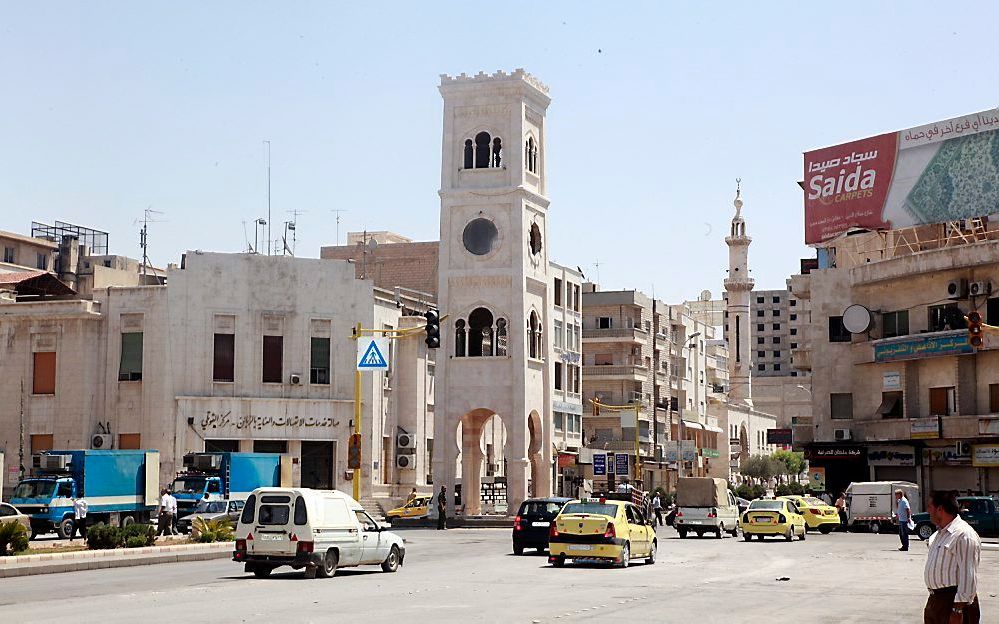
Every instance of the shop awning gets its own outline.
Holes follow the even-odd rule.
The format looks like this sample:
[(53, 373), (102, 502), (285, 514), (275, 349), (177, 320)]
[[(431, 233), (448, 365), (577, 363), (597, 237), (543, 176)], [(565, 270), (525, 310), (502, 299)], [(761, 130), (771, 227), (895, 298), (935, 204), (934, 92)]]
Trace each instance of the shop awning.
[(690, 429), (695, 429), (704, 430), (705, 426), (700, 423), (691, 421), (682, 421), (683, 427)]
[(877, 411), (878, 415), (886, 415), (893, 412), (900, 398), (900, 393), (885, 393), (882, 401)]
[(714, 426), (708, 425), (704, 425), (704, 429), (707, 431), (717, 433), (723, 433), (724, 431), (720, 428)]

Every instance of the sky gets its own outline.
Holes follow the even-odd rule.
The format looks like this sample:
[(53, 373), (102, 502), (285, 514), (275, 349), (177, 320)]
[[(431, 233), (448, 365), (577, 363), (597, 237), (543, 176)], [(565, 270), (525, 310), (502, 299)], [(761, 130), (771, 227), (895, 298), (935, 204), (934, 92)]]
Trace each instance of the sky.
[(720, 297), (727, 262), (725, 242), (737, 178), (741, 178), (753, 276), (759, 288), (779, 289), (813, 251), (803, 245), (802, 151), (999, 106), (994, 30), (999, 4), (951, 2), (715, 3), (507, 2), (498, 3), (182, 2), (3, 3), (0, 12), (0, 229), (28, 234), (31, 221), (66, 221), (110, 232), (110, 252), (140, 258), (139, 223), (146, 209), (156, 210), (149, 228), (150, 256), (157, 266), (178, 261), (185, 250), (240, 252), (254, 242), (254, 220), (267, 214), (266, 144), (270, 140), (272, 233), (277, 238), (285, 221), (297, 218), (297, 256), (318, 257), (320, 247), (336, 242), (336, 210), (341, 210), (340, 243), (348, 231), (393, 230), (417, 240), (438, 239), (442, 108), (438, 75), (525, 68), (550, 86), (547, 134), (550, 259), (577, 267), (603, 288), (638, 288), (671, 302), (695, 298), (705, 289)]

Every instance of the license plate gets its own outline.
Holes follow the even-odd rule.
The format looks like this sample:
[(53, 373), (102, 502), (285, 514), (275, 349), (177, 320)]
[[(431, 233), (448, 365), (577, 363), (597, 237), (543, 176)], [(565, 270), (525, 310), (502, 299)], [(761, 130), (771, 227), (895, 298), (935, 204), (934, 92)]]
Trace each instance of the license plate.
[(286, 537), (282, 534), (268, 534), (264, 533), (259, 535), (261, 541), (280, 541)]
[(769, 518), (758, 518), (754, 520), (754, 523), (763, 524), (769, 524), (773, 523), (773, 519)]
[(571, 550), (580, 551), (593, 551), (593, 545), (572, 545), (570, 548)]
[(551, 523), (547, 522), (533, 522), (532, 525), (534, 527), (549, 527)]
[(691, 524), (701, 524), (702, 521), (700, 520), (695, 520), (691, 519), (693, 520), (687, 520), (686, 523)]

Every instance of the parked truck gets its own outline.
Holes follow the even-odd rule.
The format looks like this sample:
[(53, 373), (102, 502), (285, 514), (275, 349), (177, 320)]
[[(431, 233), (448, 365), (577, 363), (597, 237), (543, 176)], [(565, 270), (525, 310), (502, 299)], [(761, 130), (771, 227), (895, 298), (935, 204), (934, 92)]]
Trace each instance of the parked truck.
[(185, 469), (173, 481), (172, 490), (178, 504), (178, 518), (193, 513), (199, 502), (229, 499), (245, 501), (251, 492), (260, 487), (291, 487), (291, 456), (270, 453), (208, 452), (186, 454), (183, 459)]
[(87, 524), (99, 522), (123, 526), (138, 522), (148, 522), (158, 508), (159, 451), (137, 450), (55, 450), (32, 456), (32, 476), (21, 480), (15, 488), (10, 502), (31, 517), (32, 536), (53, 531), (65, 539), (73, 535), (74, 521), (73, 498), (84, 498), (88, 504)]
[(686, 537), (689, 532), (697, 533), (698, 538), (709, 532), (720, 538), (726, 533), (736, 536), (738, 532), (739, 511), (738, 504), (733, 494), (728, 489), (726, 480), (720, 478), (698, 477), (682, 477), (678, 480), (676, 493), (677, 509), (674, 521), (674, 525), (681, 539)]
[(901, 481), (880, 481), (878, 482), (854, 482), (849, 485), (846, 492), (848, 521), (847, 525), (850, 529), (865, 528), (876, 534), (884, 530), (896, 530), (897, 523), (893, 516), (896, 510), (895, 490), (902, 490), (909, 502), (913, 514), (922, 512), (922, 504), (918, 486), (914, 483)]

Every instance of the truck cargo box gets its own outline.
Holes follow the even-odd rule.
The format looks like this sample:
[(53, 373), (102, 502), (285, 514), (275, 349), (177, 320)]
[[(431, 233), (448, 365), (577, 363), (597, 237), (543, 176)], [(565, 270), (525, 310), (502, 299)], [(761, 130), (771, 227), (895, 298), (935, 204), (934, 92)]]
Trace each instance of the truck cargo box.
[(728, 505), (728, 490), (726, 480), (719, 478), (697, 477), (679, 478), (677, 488), (677, 506), (682, 507), (712, 507)]

